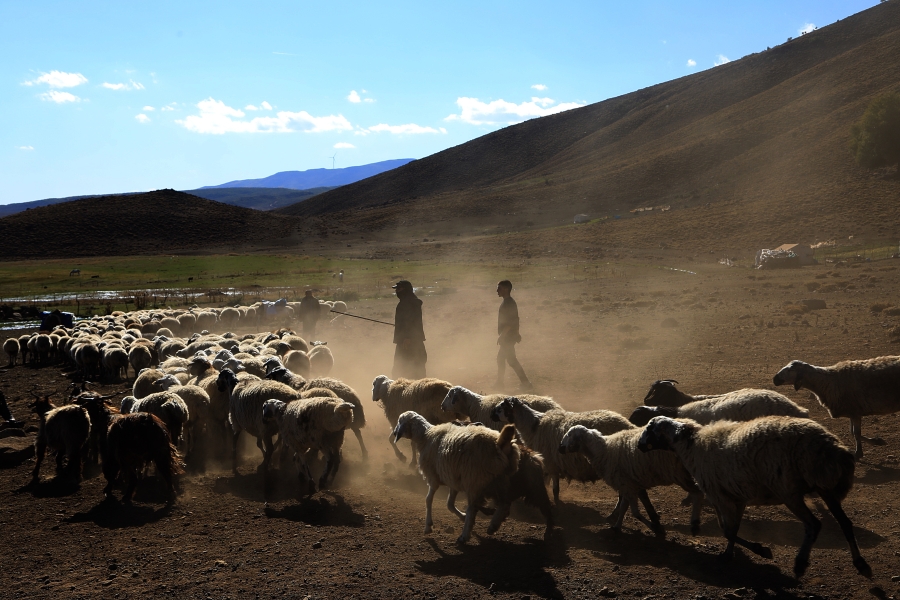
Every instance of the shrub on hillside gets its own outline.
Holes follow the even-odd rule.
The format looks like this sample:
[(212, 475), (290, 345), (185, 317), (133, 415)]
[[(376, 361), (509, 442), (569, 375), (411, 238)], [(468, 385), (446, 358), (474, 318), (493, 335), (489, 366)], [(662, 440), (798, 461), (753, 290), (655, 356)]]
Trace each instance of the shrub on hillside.
[(900, 93), (890, 92), (879, 96), (872, 101), (859, 121), (851, 127), (851, 150), (858, 163), (864, 167), (875, 168), (893, 165), (900, 163)]

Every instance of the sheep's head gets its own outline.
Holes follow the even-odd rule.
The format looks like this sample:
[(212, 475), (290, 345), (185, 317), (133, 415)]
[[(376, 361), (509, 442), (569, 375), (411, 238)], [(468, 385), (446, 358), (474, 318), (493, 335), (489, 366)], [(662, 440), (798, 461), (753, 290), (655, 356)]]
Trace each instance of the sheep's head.
[(794, 360), (782, 369), (774, 376), (773, 381), (774, 385), (778, 386), (788, 384), (793, 384), (795, 390), (799, 390), (804, 384), (804, 372), (809, 366), (808, 364), (798, 360)]
[(446, 412), (453, 412), (453, 407), (458, 401), (461, 395), (464, 393), (465, 389), (460, 386), (453, 386), (448, 392), (441, 404), (441, 409)]
[(665, 416), (657, 416), (650, 420), (639, 438), (638, 449), (644, 452), (655, 450), (673, 450), (673, 444), (692, 432), (693, 428), (691, 425), (677, 421)]
[(178, 379), (172, 374), (168, 374), (163, 377), (158, 379), (153, 383), (157, 386), (163, 390), (167, 390), (172, 387), (181, 385)]
[(413, 411), (407, 411), (399, 416), (397, 424), (393, 431), (394, 443), (405, 437), (412, 438), (412, 423), (417, 420), (424, 420), (419, 414)]
[(266, 370), (267, 374), (279, 368), (283, 368), (283, 364), (278, 356), (270, 356), (264, 360), (264, 366)]
[(127, 396), (122, 399), (120, 407), (120, 412), (123, 414), (128, 414), (132, 411), (136, 398), (133, 396)]
[(238, 381), (234, 372), (227, 368), (224, 368), (219, 374), (216, 381), (217, 388), (221, 393), (234, 388)]
[(276, 399), (269, 399), (263, 404), (262, 413), (264, 423), (269, 423), (274, 421), (284, 412), (286, 405), (284, 402)]
[(388, 388), (393, 381), (385, 375), (379, 375), (373, 380), (372, 398), (373, 402), (382, 402), (386, 397)]
[(583, 449), (585, 439), (588, 435), (588, 429), (582, 425), (577, 425), (570, 428), (564, 435), (560, 443), (558, 450), (560, 454), (573, 453), (577, 453)]
[(658, 406), (639, 406), (634, 410), (628, 420), (633, 424), (640, 427), (645, 426), (652, 419), (657, 416), (666, 416), (672, 418), (677, 417), (678, 413), (678, 409), (674, 407)]
[(288, 370), (282, 366), (273, 369), (266, 374), (265, 378), (271, 380), (282, 382), (290, 379), (290, 374)]
[(513, 424), (514, 422), (514, 412), (515, 408), (523, 405), (522, 401), (515, 397), (510, 397), (505, 399), (491, 411), (491, 421)]
[(682, 393), (674, 386), (678, 383), (676, 380), (667, 380), (658, 380), (651, 384), (650, 388), (643, 401), (644, 405), (659, 406), (679, 406), (685, 403)]
[(334, 417), (331, 424), (326, 424), (326, 428), (332, 431), (339, 431), (345, 429), (351, 425), (353, 421), (353, 413), (354, 405), (350, 403), (341, 401), (334, 409)]

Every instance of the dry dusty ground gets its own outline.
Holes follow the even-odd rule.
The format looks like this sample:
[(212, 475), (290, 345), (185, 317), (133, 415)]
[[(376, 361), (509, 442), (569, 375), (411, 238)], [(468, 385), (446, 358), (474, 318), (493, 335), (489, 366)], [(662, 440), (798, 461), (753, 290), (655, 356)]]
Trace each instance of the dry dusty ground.
[[(0, 597), (174, 597), (451, 598), (455, 597), (566, 598), (852, 598), (900, 595), (900, 528), (894, 505), (900, 485), (898, 415), (865, 419), (866, 434), (885, 437), (887, 446), (866, 448), (854, 488), (844, 504), (875, 577), (871, 582), (856, 574), (839, 527), (816, 498), (808, 501), (824, 523), (808, 573), (800, 582), (791, 577), (793, 557), (802, 538), (802, 526), (784, 507), (748, 508), (741, 534), (773, 547), (772, 562), (738, 550), (734, 563), (722, 567), (714, 557), (725, 545), (712, 512), (706, 509), (700, 537), (687, 532), (688, 509), (680, 507), (681, 489), (655, 489), (650, 494), (669, 533), (657, 539), (629, 516), (621, 533), (610, 532), (602, 518), (614, 507), (615, 496), (605, 485), (563, 485), (555, 532), (545, 542), (540, 514), (520, 505), (495, 537), (484, 536), (486, 521), (479, 518), (471, 544), (461, 548), (454, 543), (461, 524), (436, 502), (436, 534), (422, 536), (425, 487), (420, 477), (394, 459), (387, 443), (389, 428), (379, 408), (368, 399), (373, 377), (390, 372), (392, 349), (388, 327), (345, 319), (320, 330), (337, 358), (333, 375), (346, 380), (364, 396), (369, 426), (363, 431), (372, 456), (364, 465), (355, 440), (349, 435), (335, 489), (297, 501), (293, 476), (287, 473), (266, 502), (256, 467), (262, 457), (249, 442), (237, 478), (223, 464), (183, 478), (183, 495), (167, 510), (152, 478), (144, 484), (131, 508), (102, 500), (103, 482), (95, 467), (77, 489), (51, 480), (52, 460), (45, 464), (42, 483), (28, 486), (31, 461), (0, 470), (0, 563), (5, 577)], [(898, 300), (898, 269), (888, 261), (837, 268), (827, 265), (770, 273), (705, 265), (695, 274), (652, 268), (625, 268), (626, 276), (514, 291), (523, 320), (519, 356), (540, 392), (552, 395), (570, 410), (606, 408), (627, 412), (639, 403), (653, 379), (676, 378), (688, 393), (717, 393), (746, 386), (771, 387), (773, 373), (793, 358), (818, 364), (898, 353), (890, 334), (900, 318), (870, 311), (871, 304)], [(480, 288), (424, 299), (430, 374), (484, 392), (494, 376), (496, 297), (492, 288)], [(29, 387), (61, 388), (69, 381), (57, 366), (35, 369), (18, 366), (0, 375), (14, 414), (24, 418)], [(834, 421), (804, 393), (780, 388), (849, 444), (847, 421)], [(375, 318), (392, 317), (393, 301), (360, 301), (352, 309)], [(826, 299), (828, 309), (790, 316), (791, 304), (812, 296)], [(123, 383), (101, 386), (107, 392), (127, 387)]]

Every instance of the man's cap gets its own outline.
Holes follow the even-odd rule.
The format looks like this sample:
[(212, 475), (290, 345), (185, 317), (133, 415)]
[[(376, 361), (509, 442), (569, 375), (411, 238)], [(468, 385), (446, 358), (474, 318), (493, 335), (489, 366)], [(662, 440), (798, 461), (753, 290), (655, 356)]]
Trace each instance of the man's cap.
[(401, 280), (392, 286), (393, 289), (408, 289), (412, 291), (413, 287), (410, 281), (406, 280)]

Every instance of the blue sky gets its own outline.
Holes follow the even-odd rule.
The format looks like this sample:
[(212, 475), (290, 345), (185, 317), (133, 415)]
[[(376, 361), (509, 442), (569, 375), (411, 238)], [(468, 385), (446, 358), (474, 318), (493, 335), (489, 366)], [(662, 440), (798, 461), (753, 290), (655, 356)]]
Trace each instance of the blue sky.
[(329, 167), (358, 165), (394, 158), (420, 158), (522, 120), (601, 100), (693, 73), (780, 43), (807, 27), (824, 26), (877, 4), (877, 0), (767, 0), (750, 3), (633, 1), (629, 2), (295, 2), (241, 3), (159, 0), (155, 2), (0, 2), (0, 204), (63, 196), (170, 188), (189, 189), (239, 179), (264, 177), (279, 171)]

